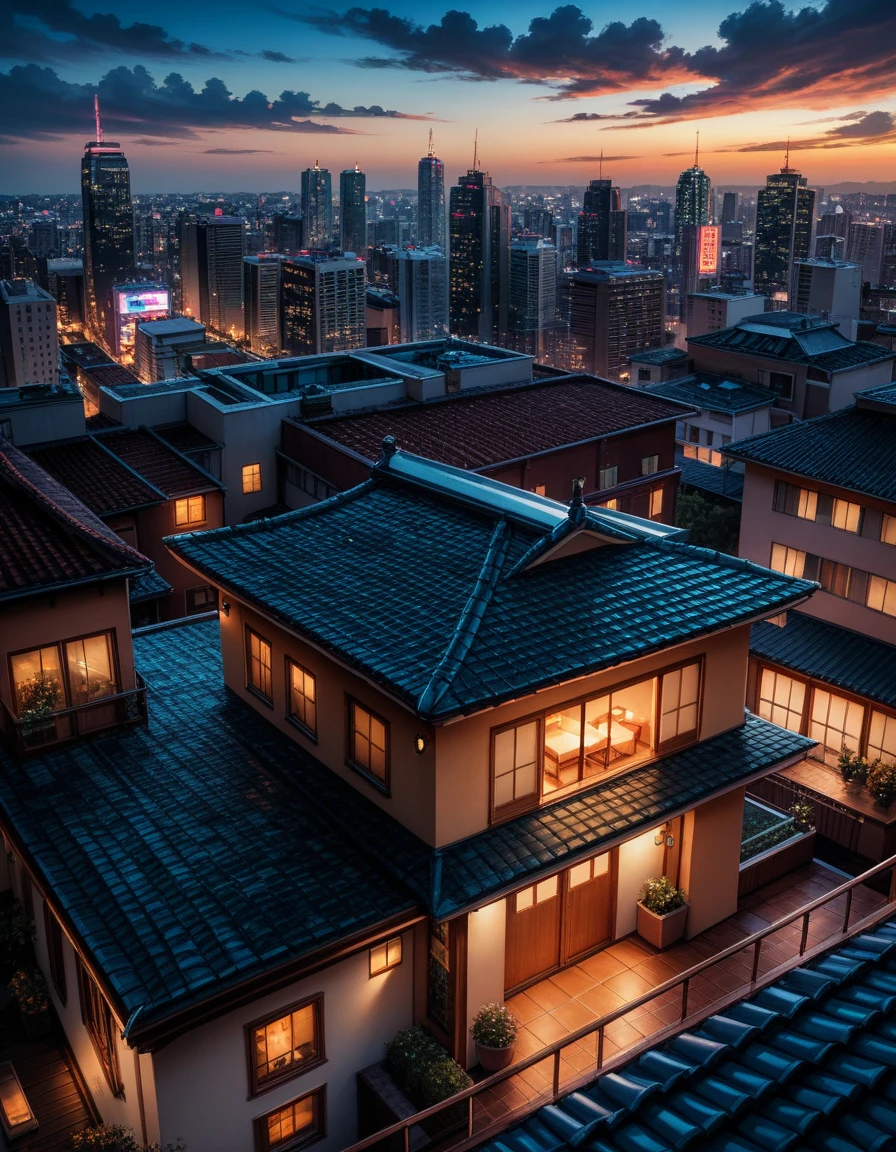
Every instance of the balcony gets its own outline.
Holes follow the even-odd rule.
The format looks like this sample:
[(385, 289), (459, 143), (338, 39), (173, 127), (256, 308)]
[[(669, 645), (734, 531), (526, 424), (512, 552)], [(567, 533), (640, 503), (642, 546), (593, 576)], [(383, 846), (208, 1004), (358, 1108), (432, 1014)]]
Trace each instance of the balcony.
[(3, 736), (10, 750), (20, 757), (37, 754), (65, 743), (114, 728), (147, 723), (146, 685), (137, 673), (137, 688), (72, 707), (57, 710), (44, 716), (23, 719), (16, 716), (4, 701), (0, 700), (0, 720)]

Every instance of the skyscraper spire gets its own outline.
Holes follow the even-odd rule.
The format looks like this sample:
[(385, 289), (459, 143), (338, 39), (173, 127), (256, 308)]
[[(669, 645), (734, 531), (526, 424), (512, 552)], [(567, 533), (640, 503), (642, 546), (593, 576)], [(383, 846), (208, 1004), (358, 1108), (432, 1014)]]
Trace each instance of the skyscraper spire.
[(694, 168), (699, 167), (699, 130), (697, 130), (696, 135), (695, 155), (694, 164)]
[(474, 146), (473, 169), (474, 171), (478, 171), (478, 128), (476, 128), (474, 136)]
[(433, 129), (429, 128), (428, 155), (431, 159), (434, 156)]
[(782, 171), (787, 172), (790, 170), (789, 161), (789, 156), (790, 138), (788, 137), (786, 146), (785, 157), (785, 162), (784, 167)]
[(95, 93), (94, 98), (95, 119), (96, 127), (96, 143), (103, 144), (103, 135), (99, 105), (98, 94)]
[(602, 172), (603, 152), (603, 148), (601, 148), (599, 162), (599, 178), (602, 178)]

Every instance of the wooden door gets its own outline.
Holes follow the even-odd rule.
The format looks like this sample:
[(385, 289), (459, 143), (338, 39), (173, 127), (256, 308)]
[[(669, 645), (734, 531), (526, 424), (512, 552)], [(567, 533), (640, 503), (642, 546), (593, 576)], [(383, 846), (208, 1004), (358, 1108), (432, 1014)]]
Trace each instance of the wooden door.
[(508, 992), (532, 981), (556, 969), (560, 963), (561, 913), (561, 876), (555, 875), (507, 897), (507, 913), (505, 947), (505, 988)]
[(612, 904), (612, 880), (611, 853), (606, 853), (573, 866), (565, 872), (564, 933), (563, 964), (570, 963), (610, 941), (612, 934), (611, 918)]

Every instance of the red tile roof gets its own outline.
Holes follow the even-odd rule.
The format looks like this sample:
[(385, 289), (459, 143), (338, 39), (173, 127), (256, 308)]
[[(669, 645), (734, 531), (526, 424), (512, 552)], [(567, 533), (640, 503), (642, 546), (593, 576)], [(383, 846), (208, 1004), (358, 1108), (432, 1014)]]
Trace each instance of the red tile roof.
[(11, 600), (39, 592), (116, 575), (134, 575), (151, 568), (151, 562), (127, 545), (86, 507), (35, 462), (8, 442), (0, 438), (0, 600)]
[(116, 431), (98, 434), (102, 445), (168, 498), (212, 490), (220, 485), (201, 470), (146, 429)]
[(383, 436), (392, 434), (404, 450), (461, 468), (480, 469), (513, 459), (557, 449), (566, 445), (596, 439), (652, 422), (681, 420), (683, 407), (632, 388), (591, 377), (583, 376), (541, 380), (529, 385), (520, 386), (343, 417), (320, 419), (308, 424), (317, 432), (372, 461), (379, 458)]
[(89, 436), (53, 444), (30, 451), (31, 457), (97, 515), (102, 516), (164, 502), (167, 498), (164, 492), (150, 485), (104, 446), (104, 439)]

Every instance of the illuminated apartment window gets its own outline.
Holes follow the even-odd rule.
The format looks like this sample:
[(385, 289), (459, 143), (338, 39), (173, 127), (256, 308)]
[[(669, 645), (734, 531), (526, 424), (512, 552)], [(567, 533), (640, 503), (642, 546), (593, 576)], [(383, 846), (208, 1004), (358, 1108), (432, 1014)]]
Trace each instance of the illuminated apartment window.
[(888, 514), (883, 514), (880, 537), (881, 542), (889, 545), (896, 546), (896, 516)]
[(799, 578), (803, 576), (805, 566), (806, 552), (776, 543), (772, 544), (770, 567), (774, 570), (789, 576)]
[(806, 686), (804, 682), (767, 668), (762, 670), (758, 706), (758, 714), (763, 718), (795, 732), (801, 731), (806, 694)]
[(660, 723), (659, 744), (666, 749), (671, 743), (677, 744), (689, 742), (696, 736), (699, 717), (700, 679), (700, 662), (692, 662), (662, 675), (660, 679)]
[(305, 1072), (324, 1061), (323, 1028), (323, 996), (319, 996), (300, 1002), (247, 1026), (247, 1037), (251, 1075), (250, 1094), (256, 1095), (273, 1085)]
[(530, 489), (529, 490), (535, 494), (542, 496), (546, 496), (546, 486), (543, 484), (539, 484)]
[(175, 500), (175, 523), (179, 526), (206, 522), (206, 504), (204, 495), (195, 495), (186, 497)]
[(288, 676), (288, 715), (290, 720), (312, 737), (316, 737), (317, 728), (316, 719), (316, 679), (315, 675), (289, 658), (287, 662)]
[(644, 476), (656, 473), (659, 469), (659, 455), (652, 455), (647, 457), (642, 458), (641, 465), (641, 475)]
[(247, 686), (261, 696), (268, 702), (272, 702), (272, 651), (270, 643), (247, 626), (246, 631)]
[(896, 761), (896, 716), (875, 710), (871, 712), (868, 737), (867, 754), (869, 760), (880, 758), (889, 761)]
[(402, 961), (402, 939), (399, 935), (371, 948), (369, 952), (369, 971), (370, 977), (374, 977), (400, 965)]
[(858, 504), (781, 481), (776, 481), (773, 507), (775, 511), (805, 519), (855, 534), (861, 533), (863, 514), (863, 507)]
[(124, 1092), (119, 1069), (116, 1042), (117, 1026), (107, 1003), (94, 979), (78, 960), (78, 975), (82, 1020), (91, 1039), (100, 1064), (113, 1095), (119, 1096)]
[(389, 732), (387, 722), (354, 700), (349, 700), (348, 764), (371, 778), (376, 785), (388, 792), (389, 782)]
[(249, 494), (260, 491), (262, 487), (261, 474), (261, 463), (254, 463), (243, 466), (242, 471), (242, 490), (243, 494)]
[(599, 470), (599, 489), (613, 488), (617, 483), (617, 477), (618, 469), (616, 465), (605, 468)]
[(836, 765), (844, 744), (855, 751), (859, 749), (865, 707), (854, 701), (817, 688), (813, 690), (808, 737), (818, 741), (820, 746), (812, 750), (807, 754), (832, 766)]
[(650, 492), (649, 511), (649, 515), (651, 519), (655, 519), (661, 516), (663, 511), (663, 491), (661, 487)]
[(866, 598), (867, 607), (891, 616), (896, 616), (896, 582), (876, 575), (869, 576)]
[(255, 1152), (295, 1152), (326, 1137), (326, 1090), (323, 1086), (301, 1097), (255, 1121)]
[(13, 686), (19, 715), (58, 710), (95, 701), (116, 693), (117, 685), (114, 664), (112, 633), (101, 634), (69, 641), (62, 645), (52, 645), (11, 656)]
[(539, 724), (537, 720), (533, 720), (493, 733), (492, 751), (493, 761), (493, 805), (496, 815), (504, 816), (521, 806), (530, 806), (537, 796), (538, 784), (538, 752)]

